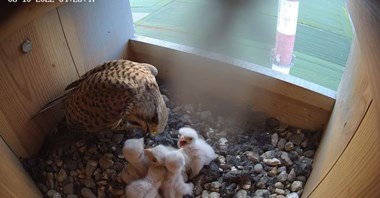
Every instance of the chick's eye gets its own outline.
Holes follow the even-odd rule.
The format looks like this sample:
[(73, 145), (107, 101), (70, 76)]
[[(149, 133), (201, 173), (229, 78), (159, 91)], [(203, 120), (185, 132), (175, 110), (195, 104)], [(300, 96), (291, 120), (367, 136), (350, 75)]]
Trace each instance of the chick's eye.
[(192, 139), (194, 138), (189, 138), (190, 141), (194, 140)]
[(157, 161), (158, 160), (154, 158), (152, 161), (156, 163)]

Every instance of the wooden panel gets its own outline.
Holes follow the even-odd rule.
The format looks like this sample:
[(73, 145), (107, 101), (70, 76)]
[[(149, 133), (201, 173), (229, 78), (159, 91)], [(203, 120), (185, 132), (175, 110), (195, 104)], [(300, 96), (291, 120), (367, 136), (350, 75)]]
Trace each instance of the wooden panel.
[(363, 55), (357, 45), (357, 40), (353, 39), (352, 51), (338, 91), (337, 100), (330, 120), (318, 149), (315, 159), (313, 171), (305, 187), (304, 192), (305, 196), (309, 195), (312, 191), (322, 180), (340, 157), (352, 138), (367, 111), (372, 100), (372, 96), (368, 80), (368, 74), (363, 62), (362, 61)]
[(55, 9), (58, 6), (64, 4), (59, 1), (55, 1), (51, 3), (36, 3), (33, 1), (30, 3), (21, 3), (19, 0), (19, 3), (11, 3), (7, 1), (2, 1), (1, 3), (0, 10), (2, 18), (0, 18), (0, 41), (8, 37), (9, 35), (18, 30), (35, 19), (50, 11)]
[[(318, 87), (321, 94), (290, 83), (293, 78), (295, 83), (302, 84), (307, 87), (318, 86), (307, 82), (301, 82), (302, 80), (278, 73), (249, 63), (244, 63), (233, 59), (223, 60), (223, 57), (212, 57), (216, 54), (209, 54), (202, 56), (198, 56), (204, 52), (195, 51), (191, 48), (158, 40), (138, 37), (130, 41), (131, 59), (141, 62), (147, 62), (156, 66), (159, 71), (159, 77), (163, 79), (171, 86), (175, 93), (186, 95), (189, 97), (200, 95), (212, 95), (221, 99), (225, 99), (233, 103), (238, 102), (244, 106), (248, 105), (252, 107), (256, 110), (263, 111), (293, 126), (311, 129), (321, 129), (326, 124), (331, 112), (333, 104), (335, 100), (332, 98), (334, 94), (325, 89)], [(322, 93), (330, 93), (330, 96), (323, 95)]]
[(79, 73), (81, 75), (97, 65), (112, 59), (125, 59), (127, 55), (127, 47), (128, 39), (132, 37), (134, 33), (132, 18), (129, 1), (125, 0), (113, 0), (111, 4), (107, 1), (101, 0), (90, 3), (75, 3), (67, 4), (58, 8), (58, 10), (66, 38), (75, 63)]
[(370, 107), (368, 112), (353, 138), (343, 154), (334, 167), (327, 176), (310, 196), (311, 198), (315, 197), (316, 198), (324, 197), (345, 198), (380, 197), (380, 176), (379, 172), (380, 162), (380, 135), (378, 125), (379, 120), (375, 112), (375, 102), (373, 102)]
[[(349, 12), (352, 19), (359, 43), (359, 47), (361, 48), (363, 55), (362, 61), (368, 69), (369, 73), (369, 77), (371, 85), (371, 89), (373, 96), (376, 101), (380, 101), (380, 91), (379, 87), (380, 81), (380, 66), (379, 68), (380, 58), (379, 54), (380, 52), (380, 2), (375, 0), (362, 0), (358, 1), (352, 0), (348, 1)], [(380, 118), (380, 105), (378, 105), (377, 110), (378, 115)]]
[(21, 197), (36, 198), (42, 197), (41, 193), (36, 187), (34, 183), (24, 169), (19, 161), (9, 148), (0, 136), (0, 157), (2, 161), (0, 165), (0, 173), (1, 177), (0, 182), (0, 197), (9, 198), (17, 198)]
[[(1, 135), (7, 143), (18, 156), (25, 156), (36, 153), (39, 149), (47, 132), (52, 128), (55, 121), (59, 116), (50, 112), (40, 116), (33, 120), (29, 120), (44, 104), (52, 98), (58, 96), (67, 84), (78, 78), (77, 74), (70, 55), (60, 24), (57, 11), (53, 10), (29, 24), (2, 41), (0, 45), (0, 117)], [(32, 43), (32, 50), (28, 53), (21, 52), (21, 45), (27, 37)]]

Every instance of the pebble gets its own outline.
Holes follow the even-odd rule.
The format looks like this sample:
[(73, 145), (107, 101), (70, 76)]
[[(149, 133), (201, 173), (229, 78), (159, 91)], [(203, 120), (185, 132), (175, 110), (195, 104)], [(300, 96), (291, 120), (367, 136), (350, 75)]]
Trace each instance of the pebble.
[(85, 198), (97, 198), (95, 194), (88, 188), (82, 188), (81, 191), (81, 195)]
[(67, 198), (78, 198), (78, 195), (72, 194), (70, 194), (65, 197)]
[(291, 142), (287, 142), (285, 145), (284, 150), (285, 148), (285, 151), (289, 152), (293, 150), (294, 148), (294, 144)]
[(272, 150), (268, 150), (270, 151), (267, 151), (261, 155), (262, 158), (267, 159), (271, 159), (276, 157), (276, 152)]
[(219, 164), (225, 164), (226, 162), (226, 160), (224, 156), (222, 155), (218, 155), (218, 158)]
[(68, 184), (64, 185), (63, 189), (63, 193), (67, 195), (70, 194), (74, 194), (74, 184), (70, 182), (71, 183), (66, 183)]
[(273, 167), (268, 173), (268, 176), (272, 177), (276, 175), (277, 175), (278, 171), (277, 167)]
[(299, 198), (299, 195), (296, 193), (291, 193), (287, 195), (286, 198)]
[(220, 198), (220, 194), (217, 192), (211, 192), (209, 196), (209, 198)]
[(274, 185), (275, 188), (282, 189), (284, 188), (284, 184), (280, 182), (276, 182)]
[(218, 141), (218, 143), (219, 149), (223, 150), (227, 150), (228, 148), (228, 140), (227, 139), (223, 137), (224, 138), (220, 138)]
[(300, 181), (294, 181), (291, 186), (291, 191), (295, 192), (301, 190), (302, 188), (302, 182)]
[(280, 160), (276, 158), (271, 158), (273, 159), (263, 159), (263, 162), (270, 166), (277, 166), (281, 164), (281, 161)]
[(311, 158), (309, 157), (313, 157), (314, 153), (314, 151), (310, 150), (306, 151), (304, 153), (305, 156)]
[(112, 138), (112, 141), (117, 144), (120, 144), (122, 141), (124, 137), (124, 134), (118, 133), (116, 134), (114, 134)]
[(90, 178), (86, 178), (84, 181), (85, 186), (88, 188), (92, 188), (96, 186), (94, 179), (93, 180), (90, 176)]
[(218, 181), (214, 181), (212, 182), (211, 183), (209, 189), (210, 191), (215, 192), (219, 192), (220, 190), (221, 183)]
[(270, 191), (266, 189), (259, 189), (255, 191), (254, 196), (268, 197), (270, 195)]
[(54, 190), (50, 190), (46, 193), (49, 198), (52, 198), (53, 197), (55, 193), (58, 193)]
[(277, 178), (278, 178), (278, 181), (283, 182), (287, 181), (288, 177), (288, 173), (287, 175), (286, 171), (284, 171), (280, 173)]
[(86, 174), (86, 177), (91, 177), (92, 173), (93, 174), (97, 167), (98, 163), (99, 162), (91, 160), (87, 162), (85, 170)]
[(203, 190), (202, 193), (201, 197), (204, 198), (209, 198), (209, 196), (210, 196), (208, 191), (207, 190)]
[(296, 177), (296, 174), (294, 168), (292, 168), (288, 175), (288, 181), (292, 182), (295, 181)]
[(263, 166), (260, 164), (256, 164), (254, 167), (254, 171), (257, 173), (261, 173), (263, 170)]
[(305, 137), (303, 133), (298, 133), (300, 134), (294, 134), (289, 137), (289, 141), (295, 144), (296, 145), (300, 145), (304, 139)]
[(279, 195), (284, 195), (285, 193), (286, 192), (282, 189), (276, 188), (274, 192)]
[(236, 194), (234, 198), (247, 198), (248, 194), (246, 190), (240, 189), (242, 190), (239, 190)]
[(279, 137), (277, 133), (273, 133), (275, 134), (272, 134), (271, 139), (271, 143), (273, 146), (277, 146), (278, 140), (279, 142)]
[(254, 163), (256, 163), (260, 161), (260, 155), (256, 152), (251, 151), (247, 151), (244, 153), (247, 157), (247, 159)]
[(285, 163), (286, 166), (290, 166), (294, 164), (293, 163), (291, 159), (290, 160), (289, 156), (287, 152), (282, 152), (281, 156), (280, 157)]
[(67, 178), (67, 174), (65, 170), (63, 169), (61, 169), (58, 174), (57, 176), (57, 180), (60, 182), (62, 182)]
[(105, 154), (99, 159), (99, 165), (102, 169), (106, 169), (110, 168), (113, 164), (114, 163), (112, 159), (109, 155)]
[(277, 195), (276, 198), (287, 198), (283, 195)]
[(283, 138), (280, 138), (280, 139), (277, 144), (277, 148), (280, 150), (284, 150), (285, 146), (285, 145), (287, 142), (287, 140)]

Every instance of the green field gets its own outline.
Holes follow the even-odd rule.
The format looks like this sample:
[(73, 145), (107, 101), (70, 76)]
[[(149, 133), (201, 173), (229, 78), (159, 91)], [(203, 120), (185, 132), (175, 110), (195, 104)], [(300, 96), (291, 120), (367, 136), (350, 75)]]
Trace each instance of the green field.
[[(214, 49), (221, 53), (267, 67), (271, 67), (270, 55), (275, 44), (277, 17), (277, 0), (269, 0), (263, 1), (259, 0), (251, 1), (247, 4), (238, 8), (231, 21), (226, 22), (221, 13), (225, 13), (218, 0), (131, 0), (132, 13), (145, 13), (146, 16), (135, 22), (136, 34), (182, 44), (197, 46), (201, 46), (204, 41), (218, 38), (219, 31), (218, 27), (223, 27), (228, 30), (223, 38), (214, 43)], [(300, 4), (297, 31), (295, 45), (295, 66), (291, 69), (290, 74), (315, 83), (331, 89), (337, 90), (349, 52), (352, 38), (352, 31), (344, 0), (326, 0), (314, 1), (300, 0)]]

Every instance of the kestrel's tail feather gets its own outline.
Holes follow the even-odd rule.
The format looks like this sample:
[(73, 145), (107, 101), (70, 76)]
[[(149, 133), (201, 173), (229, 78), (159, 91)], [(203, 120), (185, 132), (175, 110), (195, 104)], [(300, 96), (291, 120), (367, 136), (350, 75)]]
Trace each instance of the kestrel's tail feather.
[(34, 119), (36, 117), (40, 114), (56, 106), (57, 105), (61, 104), (62, 101), (65, 97), (66, 99), (66, 96), (70, 94), (70, 92), (66, 92), (61, 95), (55, 98), (54, 98), (42, 107), (40, 111), (39, 111), (30, 118), (30, 120)]

